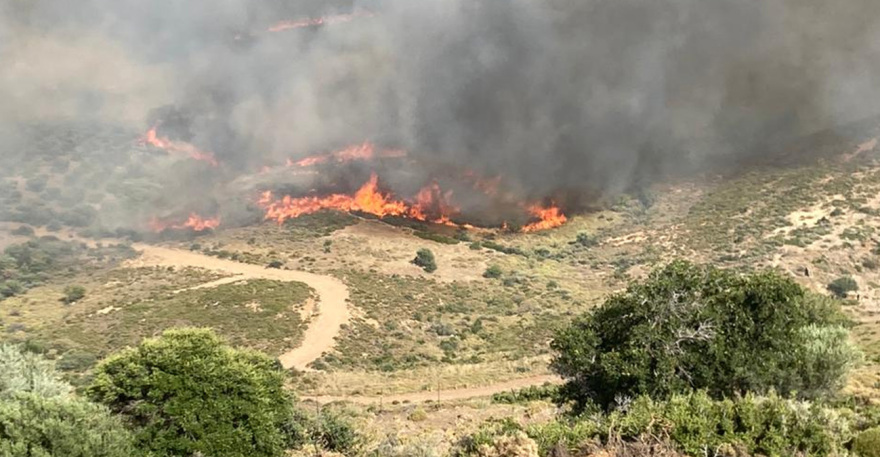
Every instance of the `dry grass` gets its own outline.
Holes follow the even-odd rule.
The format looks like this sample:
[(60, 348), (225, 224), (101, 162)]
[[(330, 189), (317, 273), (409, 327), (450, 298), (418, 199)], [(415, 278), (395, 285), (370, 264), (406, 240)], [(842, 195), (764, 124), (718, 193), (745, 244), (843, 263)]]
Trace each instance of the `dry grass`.
[(514, 361), (500, 361), (469, 365), (439, 365), (432, 367), (423, 367), (407, 370), (401, 370), (390, 373), (360, 371), (314, 372), (303, 374), (296, 379), (296, 389), (300, 394), (310, 396), (362, 396), (379, 397), (392, 394), (436, 391), (438, 387), (442, 390), (449, 390), (490, 385), (512, 379), (548, 374), (547, 357), (535, 357)]

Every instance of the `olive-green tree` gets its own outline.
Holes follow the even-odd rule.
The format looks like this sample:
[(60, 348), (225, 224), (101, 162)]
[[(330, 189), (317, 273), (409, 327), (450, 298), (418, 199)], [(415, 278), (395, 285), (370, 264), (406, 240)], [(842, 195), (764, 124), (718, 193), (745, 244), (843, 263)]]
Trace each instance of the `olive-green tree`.
[(187, 456), (197, 454), (220, 457), (280, 456), (284, 453), (285, 438), (283, 432), (291, 415), (293, 399), (283, 387), (285, 374), (275, 360), (255, 351), (235, 349), (227, 345), (211, 330), (191, 328), (165, 331), (160, 337), (146, 340), (136, 347), (124, 350), (100, 363), (95, 372), (95, 378), (88, 391), (91, 398), (106, 405), (113, 411), (123, 415), (134, 429), (140, 446), (158, 456)]
[(611, 296), (597, 309), (580, 317), (557, 334), (551, 346), (557, 354), (551, 366), (567, 381), (561, 397), (582, 407), (593, 402), (607, 408), (620, 400), (646, 394), (661, 400), (675, 393), (705, 388), (715, 398), (753, 391), (762, 393), (772, 390), (785, 394), (796, 392), (802, 397), (811, 398), (833, 391), (849, 368), (859, 360), (860, 354), (848, 341), (843, 318), (834, 301), (808, 292), (791, 279), (770, 271), (743, 275), (681, 261), (677, 261), (655, 271), (644, 281), (631, 284), (625, 292)]

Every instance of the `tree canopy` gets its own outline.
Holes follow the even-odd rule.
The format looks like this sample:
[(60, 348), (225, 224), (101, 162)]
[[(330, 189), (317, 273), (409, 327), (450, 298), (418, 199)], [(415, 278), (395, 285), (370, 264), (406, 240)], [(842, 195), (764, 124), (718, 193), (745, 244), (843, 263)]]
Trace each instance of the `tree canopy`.
[(103, 361), (96, 369), (94, 382), (87, 391), (91, 398), (108, 406), (111, 410), (124, 416), (134, 429), (140, 446), (158, 456), (201, 455), (232, 457), (283, 455), (285, 441), (282, 430), (291, 415), (292, 397), (283, 389), (284, 373), (275, 360), (255, 351), (235, 349), (227, 345), (209, 329), (191, 329), (167, 330), (160, 337), (143, 341), (139, 346), (125, 350)]
[(814, 397), (837, 388), (848, 369), (859, 359), (860, 353), (848, 341), (844, 318), (833, 301), (808, 292), (792, 280), (772, 271), (743, 274), (676, 261), (651, 273), (646, 280), (631, 284), (626, 291), (609, 297), (599, 308), (580, 317), (556, 335), (551, 347), (557, 352), (551, 367), (568, 381), (562, 390), (562, 398), (573, 401), (579, 407), (594, 403), (607, 408), (624, 399), (646, 394), (659, 400), (674, 393), (703, 389), (716, 398), (746, 393), (775, 391), (785, 394), (797, 392), (802, 398)]

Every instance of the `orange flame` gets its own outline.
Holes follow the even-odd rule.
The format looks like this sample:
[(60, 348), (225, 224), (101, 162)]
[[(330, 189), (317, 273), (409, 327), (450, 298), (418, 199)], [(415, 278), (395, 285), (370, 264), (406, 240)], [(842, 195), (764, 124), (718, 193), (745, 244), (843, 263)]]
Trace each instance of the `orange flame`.
[[(459, 213), (460, 209), (454, 206), (449, 202), (452, 196), (452, 191), (442, 192), (438, 184), (435, 182), (423, 188), (416, 194), (412, 206), (409, 208), (407, 216), (416, 220), (429, 221), (434, 223), (453, 226), (458, 226), (449, 219), (451, 215)], [(439, 213), (438, 217), (431, 219), (429, 215)]]
[[(378, 177), (374, 172), (369, 180), (353, 196), (342, 194), (332, 194), (324, 197), (312, 196), (296, 198), (286, 196), (277, 201), (269, 190), (264, 192), (258, 202), (259, 206), (265, 210), (265, 219), (282, 223), (286, 220), (328, 209), (347, 212), (355, 211), (372, 214), (380, 217), (389, 216), (401, 216), (419, 220), (451, 225), (456, 225), (448, 218), (459, 210), (447, 202), (452, 192), (442, 193), (436, 183), (421, 190), (416, 197), (416, 201), (411, 204), (401, 200), (393, 199), (390, 195), (382, 193), (379, 188)], [(432, 220), (428, 215), (440, 212), (440, 216)]]
[(220, 226), (221, 221), (219, 217), (213, 218), (204, 218), (195, 213), (191, 213), (186, 221), (178, 224), (170, 223), (154, 218), (150, 221), (150, 228), (155, 232), (161, 232), (168, 229), (173, 229), (177, 230), (188, 229), (198, 232), (204, 231), (210, 229), (215, 229)]
[(567, 221), (567, 217), (563, 214), (560, 208), (552, 204), (548, 206), (533, 205), (526, 209), (530, 214), (539, 220), (533, 223), (527, 225), (522, 228), (522, 232), (532, 232), (554, 228), (562, 225)]
[(140, 143), (162, 149), (170, 153), (178, 153), (185, 154), (195, 160), (204, 161), (215, 167), (220, 165), (212, 153), (200, 150), (191, 144), (183, 142), (179, 142), (173, 141), (165, 137), (158, 136), (157, 131), (157, 127), (154, 126), (141, 138)]
[[(377, 156), (374, 145), (368, 141), (361, 144), (349, 146), (341, 150), (335, 151), (328, 154), (310, 156), (295, 162), (288, 158), (287, 165), (291, 167), (308, 167), (333, 161), (339, 163), (344, 163), (361, 160), (363, 161), (370, 160)], [(378, 157), (385, 158), (390, 158), (405, 157), (406, 153), (401, 150), (393, 150), (389, 149), (378, 152)]]
[(278, 32), (286, 30), (313, 27), (324, 25), (329, 25), (349, 22), (358, 17), (368, 17), (374, 14), (367, 12), (355, 12), (357, 13), (330, 16), (314, 18), (307, 18), (292, 20), (282, 21), (272, 26), (267, 30), (270, 32)]

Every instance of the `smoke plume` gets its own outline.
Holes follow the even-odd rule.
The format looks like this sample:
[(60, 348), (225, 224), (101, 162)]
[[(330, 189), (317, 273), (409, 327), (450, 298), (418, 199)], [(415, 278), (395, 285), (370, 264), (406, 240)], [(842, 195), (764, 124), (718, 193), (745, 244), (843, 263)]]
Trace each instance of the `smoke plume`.
[[(488, 179), (501, 176), (505, 194), (530, 202), (553, 199), (574, 211), (599, 197), (632, 189), (671, 174), (696, 172), (718, 164), (737, 166), (785, 141), (877, 114), (880, 97), (880, 1), (770, 0), (755, 2), (735, 0), (377, 0), (369, 1), (133, 0), (0, 0), (0, 124), (0, 153), (21, 163), (30, 159), (14, 153), (33, 141), (17, 126), (65, 122), (92, 123), (131, 132), (131, 141), (115, 146), (126, 171), (100, 177), (127, 180), (98, 210), (111, 225), (142, 220), (158, 212), (232, 211), (268, 187), (357, 189), (378, 165), (358, 164), (327, 177), (300, 175), (282, 169), (260, 178), (258, 171), (368, 141), (383, 149), (406, 151), (412, 167), (386, 166), (382, 183), (401, 194), (410, 194), (428, 182), (455, 179), (465, 172)], [(154, 126), (169, 140), (185, 142), (216, 156), (219, 167), (148, 155), (135, 139)], [(457, 189), (457, 204), (489, 212), (491, 208)], [(282, 21), (303, 25), (269, 30)], [(92, 166), (84, 154), (82, 167)]]

